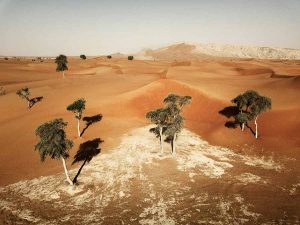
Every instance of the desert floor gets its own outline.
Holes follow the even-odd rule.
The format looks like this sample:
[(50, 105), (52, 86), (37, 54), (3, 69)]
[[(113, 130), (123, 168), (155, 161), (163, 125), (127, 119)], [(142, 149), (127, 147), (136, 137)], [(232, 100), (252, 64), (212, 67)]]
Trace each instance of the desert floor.
[[(299, 224), (300, 216), (300, 119), (300, 61), (282, 61), (219, 59), (215, 58), (195, 61), (150, 61), (100, 58), (83, 59), (69, 58), (69, 69), (64, 80), (61, 74), (56, 72), (54, 61), (34, 62), (28, 59), (16, 60), (0, 60), (0, 85), (6, 89), (6, 95), (0, 97), (0, 160), (0, 192), (1, 220), (11, 224), (112, 224)], [(38, 153), (33, 150), (37, 140), (35, 130), (40, 124), (55, 118), (62, 118), (68, 122), (67, 136), (75, 142), (68, 165), (73, 175), (79, 165), (71, 165), (72, 158), (76, 152), (80, 143), (99, 137), (104, 140), (101, 154), (84, 167), (77, 187), (71, 188), (65, 184), (61, 162), (48, 159), (44, 163), (40, 162)], [(186, 128), (179, 137), (176, 157), (170, 156), (170, 146), (165, 142), (165, 153), (159, 153), (158, 140), (148, 131), (151, 127), (145, 117), (145, 113), (162, 105), (162, 100), (169, 92), (193, 96), (192, 103), (185, 107)], [(258, 120), (259, 138), (255, 139), (250, 129), (229, 128), (224, 125), (233, 119), (219, 112), (231, 105), (230, 99), (249, 89), (256, 89), (260, 94), (272, 97), (272, 110), (263, 114)], [(65, 109), (68, 105), (81, 96), (87, 100), (84, 116), (103, 115), (102, 121), (87, 127), (82, 138), (77, 138), (76, 121), (73, 114)], [(26, 103), (15, 94), (16, 90), (25, 86), (30, 88), (32, 98), (42, 96), (43, 100), (28, 109)], [(86, 127), (83, 121), (80, 126)]]

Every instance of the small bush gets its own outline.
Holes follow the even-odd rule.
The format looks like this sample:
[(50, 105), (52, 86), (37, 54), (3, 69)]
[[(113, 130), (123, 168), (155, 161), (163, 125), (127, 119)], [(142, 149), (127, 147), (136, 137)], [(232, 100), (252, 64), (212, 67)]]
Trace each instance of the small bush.
[(107, 58), (110, 59), (113, 57), (110, 55), (108, 55)]
[(80, 58), (84, 60), (86, 59), (86, 57), (83, 53), (81, 56), (80, 54)]
[(3, 59), (8, 60), (8, 58), (6, 57)]
[(6, 94), (6, 92), (4, 88), (2, 87), (0, 87), (0, 96), (2, 96)]
[(128, 56), (128, 60), (133, 60), (135, 58), (132, 56)]

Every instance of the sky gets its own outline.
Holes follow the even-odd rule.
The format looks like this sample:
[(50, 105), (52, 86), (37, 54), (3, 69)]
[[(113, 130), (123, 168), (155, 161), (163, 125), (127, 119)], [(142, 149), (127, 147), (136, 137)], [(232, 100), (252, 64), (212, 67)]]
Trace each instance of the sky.
[(293, 48), (300, 48), (300, 0), (0, 0), (0, 55), (35, 56), (54, 56), (59, 54), (74, 55), (84, 54), (89, 55), (101, 55), (119, 52), (126, 53), (133, 53), (145, 48), (157, 48), (176, 43), (186, 42), (191, 43), (211, 43)]

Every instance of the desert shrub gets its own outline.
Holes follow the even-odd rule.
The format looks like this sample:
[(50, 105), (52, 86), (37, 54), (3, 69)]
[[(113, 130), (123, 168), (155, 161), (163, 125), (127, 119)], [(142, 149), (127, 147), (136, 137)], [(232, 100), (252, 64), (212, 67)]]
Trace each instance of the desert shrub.
[(81, 59), (85, 60), (86, 58), (87, 57), (83, 54), (81, 54), (80, 57)]
[(113, 57), (110, 55), (108, 55), (107, 58), (110, 59)]
[(133, 60), (135, 58), (132, 56), (128, 56), (128, 60)]
[(6, 57), (3, 59), (8, 60), (8, 58)]
[(2, 87), (0, 87), (0, 96), (2, 96), (6, 94), (6, 92), (4, 88)]

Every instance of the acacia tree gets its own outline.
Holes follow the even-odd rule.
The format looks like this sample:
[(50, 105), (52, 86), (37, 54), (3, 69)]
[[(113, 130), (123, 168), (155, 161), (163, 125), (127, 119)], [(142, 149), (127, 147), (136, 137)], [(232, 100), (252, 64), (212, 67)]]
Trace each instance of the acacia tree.
[(245, 112), (241, 112), (239, 113), (234, 117), (237, 123), (241, 124), (241, 128), (243, 132), (244, 131), (245, 125), (246, 124), (247, 126), (248, 121), (250, 121), (253, 117), (251, 113)]
[(81, 98), (75, 101), (67, 107), (68, 112), (69, 111), (73, 111), (71, 112), (75, 113), (75, 118), (76, 118), (78, 123), (77, 125), (78, 133), (78, 137), (81, 137), (80, 126), (80, 121), (82, 117), (82, 114), (85, 108), (85, 106), (86, 100), (83, 98)]
[(236, 115), (235, 116), (236, 121), (241, 124), (242, 128), (242, 132), (244, 129), (244, 125), (248, 123), (247, 122), (252, 120), (255, 119), (255, 127), (256, 125), (255, 137), (258, 138), (258, 130), (257, 119), (259, 114), (266, 111), (271, 108), (271, 99), (267, 97), (259, 95), (259, 93), (254, 90), (247, 90), (247, 91), (233, 99), (232, 102), (235, 103), (240, 112)]
[(54, 159), (61, 159), (63, 164), (65, 174), (67, 180), (70, 185), (74, 185), (70, 178), (68, 172), (66, 165), (65, 159), (69, 157), (68, 151), (73, 145), (73, 141), (66, 139), (66, 134), (64, 129), (68, 124), (62, 120), (64, 119), (55, 119), (45, 123), (39, 126), (36, 130), (36, 136), (39, 136), (40, 140), (35, 146), (35, 150), (39, 151), (41, 161), (44, 162), (45, 158), (48, 156)]
[(27, 87), (25, 87), (21, 89), (16, 91), (16, 94), (21, 98), (26, 100), (28, 104), (28, 108), (32, 107), (31, 106), (31, 102), (29, 97), (30, 93), (29, 88)]
[(83, 161), (83, 163), (77, 173), (73, 180), (73, 184), (77, 183), (77, 179), (81, 172), (81, 171), (85, 164), (90, 162), (94, 156), (98, 155), (100, 153), (101, 149), (98, 145), (104, 141), (99, 138), (96, 138), (96, 139), (82, 143), (81, 145), (80, 143), (79, 149), (74, 157), (74, 161), (71, 163), (74, 164)]
[(255, 101), (259, 96), (259, 95), (256, 91), (252, 90), (248, 90), (242, 94), (239, 95), (230, 101), (237, 105), (237, 107), (240, 112), (236, 115), (235, 116), (236, 122), (240, 123), (242, 131), (244, 131), (245, 125), (248, 121), (253, 119), (252, 114), (253, 113), (249, 112), (249, 108)]
[(58, 72), (62, 72), (63, 74), (63, 78), (65, 78), (64, 72), (67, 70), (68, 70), (67, 63), (68, 63), (67, 58), (68, 57), (64, 55), (60, 55), (56, 57), (55, 62), (57, 65), (56, 71)]
[(80, 57), (81, 59), (85, 60), (86, 58), (87, 57), (83, 54), (81, 54)]
[(270, 98), (263, 96), (259, 96), (259, 97), (255, 99), (255, 101), (250, 107), (251, 112), (255, 118), (255, 125), (256, 129), (255, 133), (255, 137), (258, 138), (258, 127), (257, 120), (259, 115), (264, 112), (268, 110), (269, 109), (271, 109), (272, 103)]
[(184, 119), (181, 114), (183, 106), (184, 106), (190, 103), (192, 98), (191, 96), (181, 96), (174, 94), (170, 93), (164, 100), (165, 105), (166, 103), (166, 109), (168, 116), (167, 120), (167, 124), (165, 133), (170, 137), (172, 141), (171, 144), (172, 150), (172, 154), (176, 155), (176, 142), (177, 136), (181, 131), (183, 127), (184, 121)]
[(180, 115), (178, 115), (173, 119), (171, 120), (172, 122), (168, 124), (167, 128), (165, 132), (166, 135), (171, 139), (171, 143), (172, 155), (175, 155), (176, 153), (176, 144), (177, 136), (181, 131), (183, 127), (184, 122), (184, 118)]
[(158, 130), (158, 135), (160, 140), (161, 152), (162, 154), (163, 150), (163, 144), (162, 139), (164, 126), (165, 128), (167, 124), (168, 111), (164, 108), (160, 108), (153, 111), (151, 111), (146, 114), (146, 118), (148, 119), (158, 127), (154, 128)]

